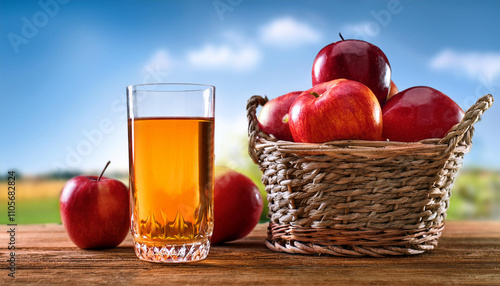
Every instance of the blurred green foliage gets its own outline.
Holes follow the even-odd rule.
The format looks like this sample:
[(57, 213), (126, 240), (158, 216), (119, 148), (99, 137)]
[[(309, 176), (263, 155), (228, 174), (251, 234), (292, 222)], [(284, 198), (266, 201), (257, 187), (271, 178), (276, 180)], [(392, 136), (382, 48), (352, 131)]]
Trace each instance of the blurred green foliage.
[(500, 172), (487, 170), (474, 169), (472, 170), (465, 170), (459, 174), (453, 187), (447, 219), (455, 220), (500, 220)]
[(18, 200), (18, 207), (16, 210), (16, 222), (19, 224), (26, 224), (49, 223), (61, 223), (59, 208), (59, 197), (54, 197), (52, 198), (47, 198), (39, 199), (35, 200), (23, 199)]
[(9, 217), (7, 214), (7, 207), (6, 199), (2, 198), (0, 201), (2, 206), (6, 206), (0, 209), (0, 224), (11, 224), (9, 223), (21, 224), (54, 223), (61, 223), (59, 208), (59, 196), (55, 196), (50, 198), (38, 198), (34, 199), (24, 198), (16, 199), (15, 204), (16, 208), (15, 210), (14, 221), (9, 221)]

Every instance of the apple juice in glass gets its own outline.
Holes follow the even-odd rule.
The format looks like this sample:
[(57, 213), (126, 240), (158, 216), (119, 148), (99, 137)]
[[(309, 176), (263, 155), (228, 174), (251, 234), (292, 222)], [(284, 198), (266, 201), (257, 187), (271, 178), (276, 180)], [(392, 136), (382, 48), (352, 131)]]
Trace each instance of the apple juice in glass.
[(215, 90), (213, 86), (190, 84), (147, 84), (128, 87), (129, 175), (130, 179), (132, 220), (131, 225), (135, 251), (139, 259), (155, 262), (186, 262), (204, 259), (208, 255), (213, 227), (213, 203), (214, 127), (214, 96)]

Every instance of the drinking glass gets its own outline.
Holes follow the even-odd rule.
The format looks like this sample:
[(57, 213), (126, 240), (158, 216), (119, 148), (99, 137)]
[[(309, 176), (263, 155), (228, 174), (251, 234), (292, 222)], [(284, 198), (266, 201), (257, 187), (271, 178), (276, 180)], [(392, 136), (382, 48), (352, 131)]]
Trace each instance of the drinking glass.
[(187, 262), (205, 259), (208, 255), (213, 227), (214, 105), (215, 86), (196, 84), (170, 84), (166, 83), (127, 86), (129, 162), (129, 173), (131, 196), (131, 231), (133, 236), (135, 252), (140, 259), (155, 262)]

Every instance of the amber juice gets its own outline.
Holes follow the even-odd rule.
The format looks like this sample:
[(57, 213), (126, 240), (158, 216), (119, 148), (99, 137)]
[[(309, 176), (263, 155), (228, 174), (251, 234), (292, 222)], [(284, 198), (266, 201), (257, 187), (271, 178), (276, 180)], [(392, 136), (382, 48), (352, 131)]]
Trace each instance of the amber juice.
[(159, 246), (171, 243), (175, 244), (190, 243), (205, 241), (211, 236), (213, 228), (213, 139), (214, 125), (213, 118), (135, 118), (129, 120), (129, 139), (130, 185), (132, 193), (132, 233), (136, 242)]

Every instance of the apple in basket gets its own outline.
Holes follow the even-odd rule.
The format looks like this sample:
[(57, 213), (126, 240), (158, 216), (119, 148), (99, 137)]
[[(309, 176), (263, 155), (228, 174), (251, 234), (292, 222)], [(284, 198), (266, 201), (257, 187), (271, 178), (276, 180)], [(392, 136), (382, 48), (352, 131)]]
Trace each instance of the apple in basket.
[(264, 105), (258, 117), (258, 123), (259, 129), (266, 133), (275, 137), (280, 140), (293, 141), (292, 135), (291, 135), (289, 127), (289, 123), (288, 112), (291, 105), (294, 101), (303, 91), (294, 91), (280, 96), (269, 101)]
[(259, 189), (251, 179), (240, 173), (228, 168), (218, 166), (215, 174), (214, 195), (214, 228), (211, 240), (211, 244), (218, 244), (243, 238), (251, 232), (257, 224), (261, 215), (263, 208), (263, 201)]
[(443, 138), (454, 125), (460, 122), (464, 115), (463, 110), (451, 98), (439, 91), (433, 88), (425, 86), (417, 86), (402, 91), (392, 97), (382, 108), (383, 116), (383, 137), (391, 141), (416, 142), (424, 139), (435, 138)]
[(399, 92), (398, 88), (397, 87), (393, 81), (391, 79), (391, 87), (389, 93), (387, 97), (386, 102), (392, 97)]
[(115, 247), (121, 243), (129, 232), (130, 224), (130, 197), (128, 188), (120, 181), (102, 176), (110, 162), (106, 166), (99, 177), (95, 176), (78, 176), (71, 179), (64, 186), (60, 196), (60, 213), (62, 222), (71, 240), (79, 247), (83, 249), (106, 248)]
[(324, 82), (342, 78), (358, 81), (366, 85), (375, 95), (382, 106), (385, 102), (391, 87), (391, 68), (388, 60), (385, 54), (376, 46), (370, 43), (359, 40), (344, 40), (341, 35), (342, 40), (325, 46), (317, 55), (313, 63), (312, 74), (312, 82), (313, 86)]
[(345, 79), (337, 79), (317, 85), (301, 94), (294, 102), (290, 108), (289, 115), (290, 119), (290, 129), (295, 142), (323, 143), (328, 141), (337, 140), (382, 140), (382, 111), (379, 103), (373, 92), (365, 85), (357, 81)]

